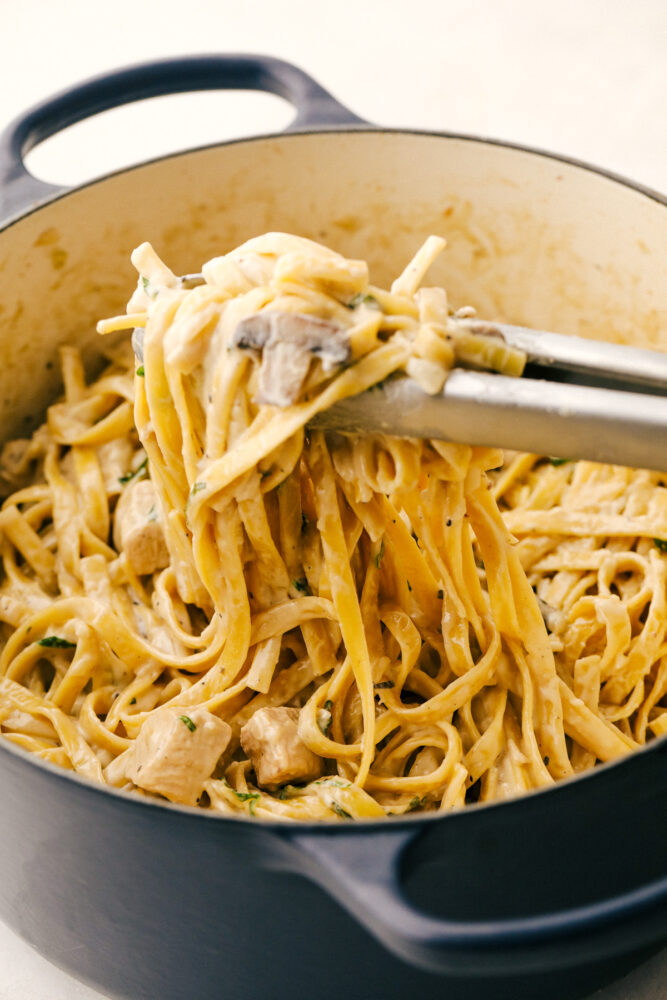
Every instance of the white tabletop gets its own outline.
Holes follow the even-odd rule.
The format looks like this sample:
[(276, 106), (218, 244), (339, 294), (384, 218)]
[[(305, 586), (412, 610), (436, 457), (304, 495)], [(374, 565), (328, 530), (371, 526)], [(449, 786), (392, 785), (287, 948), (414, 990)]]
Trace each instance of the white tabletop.
[[(117, 0), (107, 4), (90, 0), (0, 0), (0, 126), (31, 104), (83, 78), (151, 58), (216, 51), (268, 53), (296, 62), (361, 116), (379, 124), (485, 135), (549, 149), (600, 165), (659, 190), (667, 191), (667, 68), (667, 4), (662, 0), (563, 0), (554, 5), (541, 0), (345, 0), (320, 5), (310, 0)], [(74, 127), (69, 134), (49, 141), (31, 155), (31, 168), (46, 179), (71, 183), (173, 149), (283, 128), (292, 115), (280, 99), (254, 94), (206, 94), (164, 99), (109, 113), (104, 120)], [(101, 996), (52, 967), (0, 923), (0, 1000), (100, 1000)], [(659, 1000), (665, 996), (667, 951), (597, 996), (597, 1000)]]

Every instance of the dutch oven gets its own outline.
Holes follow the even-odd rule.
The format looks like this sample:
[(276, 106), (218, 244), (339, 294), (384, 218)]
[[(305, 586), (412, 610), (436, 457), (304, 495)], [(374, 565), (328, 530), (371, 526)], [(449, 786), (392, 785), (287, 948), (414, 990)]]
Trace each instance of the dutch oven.
[[(116, 997), (157, 1000), (220, 996), (226, 1000), (446, 998), (450, 1000), (564, 1000), (581, 996), (627, 969), (667, 939), (667, 741), (658, 739), (632, 756), (514, 801), (381, 822), (284, 824), (229, 818), (118, 793), (36, 760), (4, 741), (0, 744), (0, 916), (53, 963)], [(150, 63), (88, 81), (30, 110), (6, 129), (0, 146), (0, 358), (0, 425), (5, 439), (34, 426), (58, 391), (56, 349), (64, 341), (81, 345), (92, 368), (96, 360), (95, 320), (122, 309), (134, 281), (128, 259), (132, 248), (148, 238), (177, 274), (197, 271), (204, 260), (266, 230), (292, 231), (369, 261), (376, 283), (391, 280), (430, 232), (444, 234), (451, 244), (435, 274), (456, 304), (471, 303), (483, 314), (533, 326), (660, 348), (659, 317), (665, 306), (666, 199), (616, 176), (543, 152), (468, 136), (379, 129), (353, 115), (299, 69), (270, 57), (218, 55)], [(28, 174), (22, 159), (32, 146), (73, 122), (120, 104), (167, 93), (220, 88), (266, 90), (292, 101), (298, 114), (286, 133), (230, 142), (162, 157), (70, 190), (47, 185)]]

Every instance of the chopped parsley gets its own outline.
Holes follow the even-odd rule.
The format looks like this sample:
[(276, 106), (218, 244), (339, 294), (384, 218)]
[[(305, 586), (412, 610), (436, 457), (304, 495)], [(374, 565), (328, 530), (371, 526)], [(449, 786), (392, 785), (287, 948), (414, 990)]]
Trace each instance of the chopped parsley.
[(331, 777), (325, 777), (314, 782), (315, 785), (322, 785), (339, 788), (345, 788), (350, 787), (350, 782), (343, 779), (343, 780)]
[(178, 717), (181, 722), (192, 732), (196, 731), (197, 726), (189, 716), (183, 715)]
[(369, 293), (358, 293), (346, 304), (347, 308), (354, 309), (363, 304), (369, 305), (375, 308), (380, 308), (377, 299)]
[(548, 767), (550, 762), (550, 758), (549, 756), (545, 756), (543, 760), (546, 767), (547, 766)]
[(406, 580), (407, 585), (409, 592), (412, 592), (412, 587), (409, 580)]
[(233, 793), (238, 799), (238, 800), (243, 802), (252, 800), (256, 800), (260, 798), (260, 794), (255, 792), (242, 792), (232, 789)]
[(51, 635), (38, 640), (37, 644), (43, 647), (52, 648), (58, 648), (62, 649), (69, 648), (76, 648), (76, 643), (59, 636)]
[(140, 365), (136, 370), (136, 375), (142, 377), (146, 376), (145, 375), (145, 369), (143, 365)]
[(207, 483), (199, 481), (201, 482), (195, 482), (192, 487), (190, 492), (192, 496), (193, 495), (202, 490), (206, 489)]
[(141, 276), (141, 282), (143, 289), (148, 296), (153, 299), (157, 297), (158, 289), (154, 288), (151, 284), (149, 279), (144, 276)]
[(351, 814), (344, 809), (336, 800), (331, 800), (331, 806), (332, 810), (341, 818), (348, 819), (352, 819)]
[(428, 797), (426, 796), (421, 797), (416, 795), (410, 802), (407, 808), (406, 812), (411, 812), (421, 808), (425, 807), (428, 801)]
[(379, 551), (376, 556), (375, 561), (376, 566), (379, 570), (384, 555), (385, 549), (385, 543), (383, 537)]
[(304, 578), (296, 579), (292, 581), (292, 583), (296, 590), (307, 595), (311, 594), (310, 593), (310, 589), (307, 581), (304, 576)]
[(327, 700), (324, 704), (323, 708), (318, 715), (318, 725), (322, 734), (326, 737), (328, 737), (331, 727), (333, 719), (332, 714), (333, 703), (331, 700)]
[(147, 515), (147, 522), (153, 522), (157, 521), (158, 517), (157, 511), (155, 505), (152, 505)]
[(118, 478), (121, 484), (125, 484), (134, 479), (138, 479), (143, 477), (143, 475), (147, 474), (148, 457), (145, 457), (136, 470), (130, 472)]
[(555, 457), (551, 457), (549, 460), (552, 466), (558, 467), (570, 461), (570, 459), (564, 458)]
[(248, 803), (250, 815), (255, 816), (255, 807), (260, 798), (260, 793), (254, 792), (240, 792), (232, 788), (232, 792), (239, 801)]
[(285, 784), (280, 790), (277, 797), (281, 800), (286, 800), (296, 796), (301, 792), (301, 787), (290, 784)]
[(655, 538), (653, 540), (655, 545), (659, 550), (663, 552), (667, 552), (667, 540), (663, 539)]
[(136, 697), (134, 697), (130, 700), (129, 704), (132, 705), (136, 704), (137, 702), (137, 701)]
[(390, 680), (386, 680), (384, 681), (378, 682), (374, 684), (374, 689), (378, 690), (381, 689), (389, 689), (394, 687), (394, 682)]

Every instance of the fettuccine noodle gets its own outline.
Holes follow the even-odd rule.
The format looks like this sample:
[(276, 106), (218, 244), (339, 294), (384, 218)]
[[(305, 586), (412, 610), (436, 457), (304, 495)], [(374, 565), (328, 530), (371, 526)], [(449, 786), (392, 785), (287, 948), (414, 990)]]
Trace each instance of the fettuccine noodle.
[(88, 384), (76, 349), (61, 349), (64, 392), (32, 439), (6, 444), (2, 458), (0, 621), (4, 642), (0, 660), (0, 729), (2, 737), (34, 755), (101, 783), (218, 812), (287, 820), (380, 817), (416, 810), (447, 810), (522, 794), (610, 761), (667, 732), (667, 487), (658, 473), (523, 455), (434, 441), (326, 433), (307, 427), (315, 413), (398, 374), (414, 378), (428, 392), (439, 392), (451, 367), (463, 363), (519, 375), (524, 359), (496, 338), (471, 334), (449, 309), (444, 290), (420, 286), (443, 241), (431, 237), (389, 291), (370, 285), (367, 266), (297, 237), (270, 233), (204, 265), (204, 281), (179, 279), (145, 243), (132, 256), (141, 278), (126, 315), (101, 322), (100, 332), (142, 329), (141, 358), (133, 358), (126, 339), (100, 377)]

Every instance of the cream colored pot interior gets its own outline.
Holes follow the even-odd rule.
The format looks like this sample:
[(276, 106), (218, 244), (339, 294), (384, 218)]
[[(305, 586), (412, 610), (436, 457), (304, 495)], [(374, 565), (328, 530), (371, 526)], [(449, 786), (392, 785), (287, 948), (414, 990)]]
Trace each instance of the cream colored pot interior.
[(78, 190), (12, 224), (0, 234), (0, 415), (3, 437), (19, 434), (37, 421), (58, 387), (56, 348), (61, 342), (83, 344), (92, 363), (98, 346), (96, 319), (122, 310), (137, 279), (129, 262), (130, 250), (147, 238), (177, 273), (198, 271), (203, 261), (267, 230), (291, 231), (323, 242), (347, 255), (368, 259), (375, 283), (390, 282), (429, 233), (445, 235), (449, 246), (428, 280), (445, 285), (455, 306), (472, 303), (483, 316), (614, 341), (657, 347), (667, 308), (664, 271), (667, 210), (653, 198), (585, 169), (540, 155), (475, 141), (403, 133), (353, 132), (296, 135), (246, 141), (184, 154), (127, 171)]

